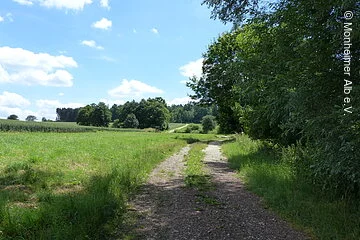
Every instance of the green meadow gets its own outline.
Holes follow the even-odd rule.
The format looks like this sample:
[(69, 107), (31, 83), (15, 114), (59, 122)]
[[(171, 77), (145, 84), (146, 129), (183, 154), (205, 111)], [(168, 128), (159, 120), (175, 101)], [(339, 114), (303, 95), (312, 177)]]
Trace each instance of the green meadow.
[(126, 209), (126, 201), (146, 179), (149, 172), (160, 162), (187, 144), (203, 139), (214, 137), (213, 135), (195, 135), (137, 132), (117, 132), (100, 131), (96, 132), (71, 133), (35, 132), (0, 132), (0, 239), (104, 239), (116, 228), (121, 228), (122, 216)]

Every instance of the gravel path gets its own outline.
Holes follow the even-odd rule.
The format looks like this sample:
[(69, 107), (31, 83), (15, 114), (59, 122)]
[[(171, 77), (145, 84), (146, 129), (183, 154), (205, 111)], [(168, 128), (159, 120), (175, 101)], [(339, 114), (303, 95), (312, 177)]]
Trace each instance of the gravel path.
[(212, 239), (216, 240), (229, 239), (290, 239), (294, 240), (307, 239), (305, 235), (291, 228), (288, 224), (272, 213), (263, 208), (258, 197), (246, 191), (242, 183), (228, 167), (226, 159), (221, 155), (219, 142), (214, 142), (209, 144), (205, 151), (206, 155), (204, 160), (207, 170), (211, 176), (214, 188), (205, 192), (200, 192), (194, 189), (185, 187), (182, 173), (184, 168), (184, 156), (189, 150), (189, 146), (184, 148), (177, 154), (168, 159), (158, 166), (153, 172), (148, 183), (131, 203), (132, 209), (138, 216), (132, 234), (135, 238), (130, 239), (187, 239)]

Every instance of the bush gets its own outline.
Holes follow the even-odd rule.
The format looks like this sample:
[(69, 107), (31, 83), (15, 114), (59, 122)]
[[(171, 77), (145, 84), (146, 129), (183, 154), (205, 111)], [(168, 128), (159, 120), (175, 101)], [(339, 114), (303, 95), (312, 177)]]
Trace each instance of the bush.
[(212, 130), (215, 129), (216, 125), (214, 119), (214, 117), (209, 115), (205, 116), (204, 116), (202, 120), (202, 125), (204, 134), (205, 133), (207, 133)]
[(118, 119), (114, 120), (114, 121), (112, 125), (113, 128), (120, 128), (121, 127), (121, 123), (119, 119)]
[(139, 124), (139, 122), (135, 115), (136, 114), (128, 114), (128, 115), (125, 120), (123, 126), (125, 128), (138, 128)]

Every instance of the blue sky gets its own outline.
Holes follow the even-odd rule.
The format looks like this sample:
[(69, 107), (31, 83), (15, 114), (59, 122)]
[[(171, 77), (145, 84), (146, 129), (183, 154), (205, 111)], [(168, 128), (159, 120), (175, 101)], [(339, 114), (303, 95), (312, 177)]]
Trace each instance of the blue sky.
[(191, 75), (201, 75), (201, 58), (208, 45), (223, 32), (228, 30), (232, 27), (210, 19), (210, 10), (205, 6), (201, 6), (201, 0), (182, 0), (178, 1), (160, 0), (7, 0), (1, 0), (0, 7), (0, 118), (5, 118), (11, 114), (17, 114), (22, 120), (28, 115), (35, 115), (39, 120), (43, 117), (55, 120), (57, 107), (78, 107), (102, 101), (110, 105), (114, 103), (121, 104), (129, 100), (160, 96), (170, 104), (186, 103), (188, 99), (187, 95), (191, 91), (183, 84)]

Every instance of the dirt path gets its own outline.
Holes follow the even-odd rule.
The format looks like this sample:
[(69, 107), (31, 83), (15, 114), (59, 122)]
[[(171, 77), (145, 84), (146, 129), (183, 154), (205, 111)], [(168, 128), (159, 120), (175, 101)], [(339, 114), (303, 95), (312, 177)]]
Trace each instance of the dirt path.
[(177, 130), (179, 130), (187, 127), (189, 124), (186, 124), (182, 126), (168, 131), (169, 133), (173, 133)]
[(204, 160), (207, 170), (211, 174), (214, 188), (204, 193), (190, 188), (185, 187), (182, 172), (184, 168), (184, 156), (189, 151), (189, 147), (184, 148), (177, 154), (160, 164), (153, 172), (148, 183), (132, 203), (132, 212), (137, 214), (136, 224), (129, 239), (202, 239), (212, 239), (216, 240), (229, 239), (306, 239), (305, 235), (292, 229), (289, 225), (267, 210), (262, 207), (259, 198), (245, 190), (243, 185), (227, 165), (226, 159), (221, 155), (219, 143), (214, 142), (209, 144), (205, 151), (206, 155)]

